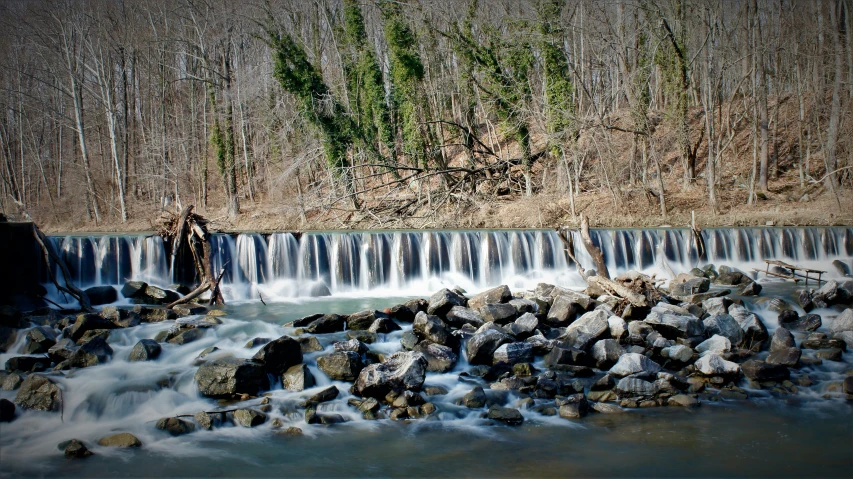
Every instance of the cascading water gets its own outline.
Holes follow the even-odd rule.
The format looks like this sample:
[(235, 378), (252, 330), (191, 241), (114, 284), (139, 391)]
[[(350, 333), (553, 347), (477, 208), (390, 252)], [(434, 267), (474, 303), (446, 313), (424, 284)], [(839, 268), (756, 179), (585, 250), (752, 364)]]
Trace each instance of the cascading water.
[[(582, 286), (582, 280), (565, 253), (564, 246), (556, 232), (549, 230), (501, 230), (493, 231), (425, 231), (304, 233), (297, 238), (292, 233), (212, 235), (212, 267), (217, 272), (224, 268), (223, 289), (228, 300), (256, 299), (260, 293), (266, 298), (291, 298), (325, 294), (406, 294), (417, 295), (446, 286), (459, 286), (471, 292), (504, 283), (516, 288), (528, 288), (541, 281), (568, 286)], [(703, 230), (708, 258), (699, 261), (690, 229), (657, 229), (591, 230), (592, 241), (601, 248), (612, 275), (631, 270), (660, 274), (670, 268), (677, 273), (705, 263), (728, 264), (747, 272), (754, 268), (764, 269), (763, 259), (778, 259), (832, 272), (832, 260), (850, 261), (853, 256), (853, 227), (793, 228), (736, 228)], [(53, 242), (68, 264), (75, 282), (86, 287), (98, 284), (119, 285), (131, 278), (169, 286), (172, 276), (163, 242), (158, 236), (107, 236), (53, 237)], [(573, 231), (574, 255), (586, 269), (595, 264), (583, 247), (579, 233)]]

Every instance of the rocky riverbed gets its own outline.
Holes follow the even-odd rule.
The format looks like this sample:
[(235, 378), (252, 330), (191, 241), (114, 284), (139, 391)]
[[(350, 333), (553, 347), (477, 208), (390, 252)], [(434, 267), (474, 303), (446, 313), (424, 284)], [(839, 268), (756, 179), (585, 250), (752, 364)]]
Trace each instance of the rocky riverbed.
[[(767, 294), (780, 283), (755, 283), (747, 274), (724, 267), (709, 267), (678, 276), (666, 290), (642, 291), (640, 303), (591, 287), (581, 292), (541, 283), (533, 291), (513, 291), (504, 285), (472, 295), (457, 289), (443, 289), (426, 298), (413, 299), (354, 312), (322, 312), (278, 323), (252, 320), (243, 304), (216, 310), (190, 303), (170, 310), (154, 304), (175, 297), (171, 291), (131, 282), (120, 293), (140, 305), (103, 307), (98, 314), (63, 315), (47, 308), (25, 314), (5, 307), (0, 316), (0, 342), (6, 371), (0, 374), (0, 419), (3, 423), (0, 454), (4, 460), (28, 460), (54, 454), (74, 458), (115, 455), (119, 449), (166, 455), (175, 438), (240, 438), (245, 430), (287, 437), (322, 435), (396, 421), (411, 424), (447, 424), (455, 427), (524, 426), (531, 424), (577, 427), (596, 415), (614, 415), (649, 408), (698, 408), (710, 404), (768, 404), (843, 403), (853, 398), (853, 368), (847, 348), (853, 344), (853, 281), (829, 281), (817, 289), (787, 289), (787, 294)], [(628, 286), (643, 276), (630, 273), (616, 280)]]

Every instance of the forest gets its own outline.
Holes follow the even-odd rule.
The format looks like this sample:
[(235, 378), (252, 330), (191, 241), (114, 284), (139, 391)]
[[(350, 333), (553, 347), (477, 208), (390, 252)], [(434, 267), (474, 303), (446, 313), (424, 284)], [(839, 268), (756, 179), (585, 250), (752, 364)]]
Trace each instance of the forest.
[(594, 0), (339, 0), (234, 2), (223, 0), (8, 0), (0, 3), (0, 208), (8, 216), (21, 204), (48, 230), (150, 230), (160, 212), (193, 205), (223, 229), (383, 228), (549, 226), (577, 223), (582, 212), (599, 225), (615, 224), (604, 217), (630, 217), (633, 222), (677, 223), (697, 209), (707, 223), (765, 221), (749, 212), (789, 211), (822, 224), (850, 217), (853, 180), (851, 109), (853, 78), (852, 0), (794, 1)]

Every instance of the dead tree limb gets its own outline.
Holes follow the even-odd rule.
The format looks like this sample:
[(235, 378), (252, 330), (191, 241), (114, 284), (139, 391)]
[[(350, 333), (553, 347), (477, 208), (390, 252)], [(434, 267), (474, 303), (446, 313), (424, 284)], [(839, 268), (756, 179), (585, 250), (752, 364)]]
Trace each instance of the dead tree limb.
[(591, 285), (596, 285), (609, 292), (627, 300), (634, 306), (639, 307), (646, 307), (648, 304), (647, 300), (645, 296), (634, 292), (627, 287), (613, 280), (599, 276), (591, 276), (587, 278), (587, 282)]
[(609, 280), (610, 276), (601, 249), (594, 244), (589, 233), (589, 224), (588, 219), (585, 215), (581, 214), (581, 237), (587, 251), (594, 260), (596, 267), (598, 276), (605, 278)]
[(564, 244), (564, 250), (572, 261), (575, 263), (578, 270), (583, 278), (586, 278), (586, 272), (584, 268), (574, 255), (574, 243), (572, 239), (567, 234), (566, 230), (557, 229), (558, 236)]

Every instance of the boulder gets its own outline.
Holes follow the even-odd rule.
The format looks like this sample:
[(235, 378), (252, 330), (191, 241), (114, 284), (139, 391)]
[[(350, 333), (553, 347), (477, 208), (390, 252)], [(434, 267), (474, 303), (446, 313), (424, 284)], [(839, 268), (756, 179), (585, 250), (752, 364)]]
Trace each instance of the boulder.
[(692, 360), (694, 352), (689, 346), (678, 344), (661, 349), (661, 356), (668, 359), (681, 363), (686, 363)]
[(269, 374), (279, 376), (292, 366), (302, 363), (302, 349), (300, 343), (292, 337), (284, 335), (266, 344), (254, 355), (252, 359), (257, 362), (263, 364), (265, 371)]
[(484, 321), (482, 317), (474, 310), (466, 307), (458, 306), (453, 306), (445, 316), (446, 323), (454, 327), (459, 328), (463, 327), (466, 323), (478, 328), (483, 325)]
[(771, 349), (771, 353), (766, 359), (767, 364), (774, 365), (781, 365), (789, 367), (796, 367), (802, 354), (800, 349), (796, 347), (780, 347), (775, 350)]
[(423, 385), (428, 364), (423, 354), (416, 352), (398, 352), (390, 356), (382, 363), (369, 365), (360, 372), (352, 390), (359, 395), (382, 399), (391, 391), (400, 392), (406, 390), (418, 391)]
[(596, 342), (593, 346), (592, 351), (592, 355), (596, 362), (596, 366), (600, 369), (606, 369), (613, 366), (625, 352), (616, 340), (612, 339), (604, 339)]
[(299, 342), (301, 351), (302, 351), (303, 355), (308, 353), (322, 351), (323, 348), (319, 341), (316, 337), (312, 336), (303, 336), (303, 337), (294, 338)]
[(608, 323), (608, 327), (610, 334), (611, 338), (615, 340), (620, 341), (628, 337), (629, 333), (628, 328), (628, 323), (624, 319), (619, 316), (612, 315), (607, 318)]
[(69, 367), (76, 367), (81, 368), (94, 366), (105, 363), (109, 360), (113, 353), (112, 349), (103, 337), (98, 336), (83, 344), (77, 349), (74, 352), (68, 360), (63, 361), (61, 369), (66, 369)]
[(786, 366), (778, 364), (769, 364), (763, 361), (752, 359), (742, 363), (741, 368), (745, 376), (750, 379), (756, 381), (775, 381), (779, 382), (789, 379), (790, 373)]
[(744, 285), (754, 282), (751, 278), (745, 274), (739, 271), (731, 271), (727, 272), (721, 272), (714, 281), (714, 283), (724, 285)]
[(429, 299), (429, 304), (426, 312), (431, 315), (444, 316), (451, 310), (453, 306), (467, 306), (467, 300), (462, 296), (453, 291), (445, 288), (432, 295)]
[(5, 364), (5, 370), (9, 372), (18, 372), (23, 373), (36, 372), (40, 372), (44, 371), (50, 367), (51, 363), (50, 359), (42, 357), (24, 356), (19, 356), (8, 359)]
[(162, 418), (158, 420), (155, 426), (156, 428), (167, 432), (173, 436), (178, 436), (190, 433), (195, 430), (195, 425), (189, 422), (176, 417), (169, 417), (167, 418)]
[(254, 409), (244, 408), (234, 411), (233, 416), (235, 423), (243, 427), (254, 427), (265, 423), (267, 419), (267, 415)]
[(671, 296), (687, 296), (698, 293), (703, 293), (709, 291), (711, 280), (705, 277), (699, 277), (689, 274), (681, 273), (674, 278), (670, 283), (669, 287)]
[(554, 368), (560, 365), (582, 365), (588, 362), (587, 354), (583, 351), (575, 348), (559, 346), (555, 346), (544, 356), (544, 365), (548, 368)]
[(351, 351), (356, 353), (360, 355), (366, 353), (370, 350), (367, 345), (357, 339), (351, 339), (347, 341), (336, 342), (333, 346), (335, 351), (339, 352), (346, 351)]
[(14, 403), (4, 398), (0, 398), (0, 423), (5, 422), (10, 422), (14, 419), (16, 407)]
[(396, 321), (407, 323), (413, 322), (416, 313), (405, 304), (393, 306), (386, 311), (390, 318)]
[(828, 328), (830, 333), (838, 333), (848, 331), (853, 331), (853, 309), (849, 308), (844, 310), (841, 314), (833, 319), (830, 323)]
[(733, 316), (743, 332), (743, 345), (747, 347), (752, 347), (753, 345), (760, 344), (769, 338), (769, 334), (767, 328), (757, 315), (753, 313), (747, 313), (742, 315)]
[(660, 365), (643, 355), (636, 353), (624, 353), (618, 360), (614, 366), (609, 369), (608, 374), (617, 377), (621, 377), (638, 374), (645, 375), (656, 375), (661, 369)]
[(523, 342), (513, 342), (500, 345), (495, 351), (493, 355), (493, 364), (504, 363), (512, 365), (513, 364), (532, 361), (534, 356), (533, 353), (533, 348), (531, 344)]
[(709, 315), (728, 314), (728, 309), (734, 303), (727, 297), (714, 297), (702, 301), (702, 309)]
[(224, 420), (225, 413), (211, 413), (200, 411), (194, 415), (194, 419), (199, 426), (206, 430), (211, 430), (215, 426), (221, 425)]
[(130, 281), (125, 283), (121, 290), (122, 296), (126, 298), (132, 298), (140, 296), (143, 296), (148, 285), (147, 283), (140, 281)]
[(129, 361), (133, 362), (138, 361), (147, 361), (156, 359), (160, 354), (162, 349), (159, 343), (151, 339), (142, 339), (134, 345), (129, 357)]
[(755, 296), (759, 295), (763, 288), (758, 282), (750, 282), (741, 290), (740, 294), (743, 296)]
[(487, 304), (507, 303), (513, 298), (509, 287), (505, 285), (502, 285), (497, 287), (484, 291), (472, 297), (468, 301), (468, 307), (476, 310), (481, 308)]
[(669, 406), (684, 407), (689, 408), (698, 407), (700, 404), (699, 400), (690, 395), (682, 394), (679, 394), (672, 396), (666, 401)]
[(743, 331), (739, 323), (729, 314), (718, 314), (709, 317), (702, 322), (707, 335), (711, 336), (716, 335), (722, 336), (728, 339), (733, 346), (739, 346), (743, 341)]
[(617, 382), (615, 390), (619, 398), (647, 398), (656, 395), (659, 391), (659, 386), (655, 383), (651, 382), (635, 377), (624, 377)]
[(700, 355), (700, 357), (712, 354), (724, 354), (730, 352), (732, 348), (732, 343), (728, 338), (715, 333), (712, 337), (697, 345), (695, 349)]
[(545, 322), (552, 327), (560, 327), (565, 326), (573, 320), (580, 313), (584, 311), (583, 307), (574, 301), (573, 297), (565, 294), (555, 297), (546, 317)]
[(469, 339), (466, 345), (466, 350), (469, 363), (473, 365), (480, 364), (491, 364), (493, 359), (494, 353), (497, 348), (503, 344), (512, 342), (512, 338), (505, 333), (490, 329), (476, 334)]
[(347, 317), (346, 322), (347, 329), (354, 330), (368, 330), (376, 320), (381, 318), (390, 319), (388, 315), (380, 311), (374, 310), (365, 310), (353, 314)]
[(125, 448), (134, 447), (140, 447), (142, 444), (140, 440), (130, 433), (119, 433), (103, 437), (97, 441), (99, 445), (105, 447)]
[(364, 365), (359, 354), (349, 351), (344, 352), (337, 352), (330, 354), (317, 357), (317, 367), (332, 380), (345, 381), (355, 381), (364, 367)]
[(470, 409), (478, 409), (484, 407), (486, 404), (487, 398), (485, 393), (482, 387), (476, 386), (470, 391), (464, 395), (461, 401), (464, 406)]
[(7, 350), (14, 345), (17, 339), (18, 333), (17, 329), (6, 326), (0, 325), (0, 353), (9, 351)]
[(195, 379), (198, 385), (199, 391), (203, 396), (218, 398), (229, 398), (239, 394), (257, 395), (259, 391), (268, 389), (269, 383), (265, 366), (255, 361), (230, 357), (226, 357), (207, 362), (201, 365), (195, 375)]
[(516, 309), (517, 315), (522, 315), (526, 313), (537, 313), (539, 310), (539, 305), (535, 301), (523, 298), (513, 298), (507, 303), (512, 305)]
[(0, 389), (9, 391), (16, 390), (20, 387), (23, 381), (23, 377), (16, 373), (12, 373), (5, 376), (0, 384)]
[(608, 319), (610, 315), (607, 311), (599, 310), (594, 310), (584, 314), (568, 326), (563, 336), (565, 338), (576, 347), (580, 349), (586, 349), (587, 346), (605, 333), (609, 331), (609, 326)]
[(299, 364), (291, 367), (281, 375), (281, 379), (282, 387), (287, 390), (297, 392), (313, 387), (316, 383), (315, 379), (313, 375), (305, 364)]
[(740, 366), (733, 362), (725, 360), (717, 354), (709, 354), (702, 357), (694, 363), (694, 366), (699, 373), (705, 376), (737, 376), (740, 372)]
[(206, 306), (201, 305), (197, 303), (186, 303), (182, 304), (176, 305), (172, 308), (175, 313), (182, 317), (192, 316), (197, 315), (202, 315), (206, 313), (208, 309)]
[(669, 339), (680, 338), (686, 338), (704, 335), (704, 327), (699, 318), (680, 308), (674, 307), (670, 305), (663, 306), (660, 304), (652, 308), (649, 315), (645, 318), (644, 323), (649, 325), (665, 337)]
[(345, 318), (336, 314), (327, 314), (313, 320), (305, 326), (305, 331), (306, 331), (312, 334), (322, 334), (342, 331), (345, 329), (346, 323)]
[(100, 316), (101, 315), (90, 313), (84, 313), (77, 316), (75, 321), (68, 332), (68, 337), (75, 341), (79, 341), (88, 331), (98, 330), (113, 329), (117, 327), (113, 322)]
[(153, 304), (163, 304), (167, 305), (178, 300), (181, 296), (176, 292), (151, 285), (148, 285), (145, 289), (145, 291), (143, 299)]
[(48, 351), (48, 355), (51, 361), (58, 363), (70, 358), (79, 347), (72, 339), (68, 338), (61, 339), (53, 346)]
[(585, 396), (581, 393), (570, 395), (562, 399), (558, 399), (556, 403), (559, 408), (559, 416), (566, 419), (571, 419), (580, 418), (586, 416), (589, 410), (589, 403)]
[(445, 346), (425, 341), (415, 346), (414, 351), (422, 353), (427, 361), (427, 371), (432, 372), (444, 373), (449, 371), (453, 368), (459, 358), (450, 347)]
[(515, 320), (517, 313), (516, 309), (512, 304), (498, 303), (491, 304), (486, 304), (477, 310), (485, 322), (493, 322), (501, 325), (510, 323)]
[(771, 352), (784, 350), (795, 346), (795, 341), (793, 335), (785, 328), (780, 326), (775, 330), (771, 340), (770, 349)]
[(112, 286), (96, 286), (85, 289), (85, 292), (90, 300), (90, 304), (94, 306), (108, 304), (117, 301), (118, 297), (116, 289)]
[(66, 458), (75, 459), (81, 459), (93, 455), (93, 454), (82, 441), (75, 439), (63, 442), (58, 447), (63, 450)]
[(787, 310), (779, 313), (778, 320), (780, 325), (791, 331), (814, 331), (822, 326), (822, 322), (821, 317), (816, 314), (807, 314), (803, 316), (799, 316), (794, 310)]
[(820, 360), (838, 361), (842, 361), (843, 353), (841, 348), (831, 348), (827, 349), (823, 349), (819, 350), (815, 353), (815, 357)]
[(332, 385), (311, 396), (300, 404), (300, 407), (316, 407), (317, 404), (332, 401), (337, 398), (340, 393), (339, 389), (336, 386)]
[(498, 406), (491, 406), (487, 414), (488, 419), (494, 420), (512, 426), (520, 425), (523, 423), (524, 419), (519, 410), (517, 409)]
[(39, 326), (27, 332), (26, 339), (26, 343), (22, 352), (25, 354), (40, 354), (47, 353), (51, 347), (55, 345), (57, 340), (57, 334), (55, 330), (47, 326)]
[(369, 332), (383, 334), (392, 333), (390, 332), (401, 330), (401, 327), (390, 318), (381, 317), (383, 318), (378, 318), (372, 323), (368, 329)]
[(452, 347), (453, 349), (458, 343), (455, 337), (453, 337), (447, 329), (444, 322), (437, 316), (420, 312), (416, 314), (413, 324), (412, 330), (417, 334), (419, 338), (428, 340), (434, 343)]

